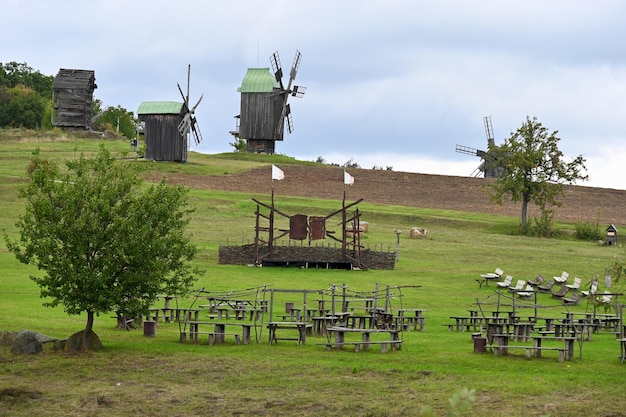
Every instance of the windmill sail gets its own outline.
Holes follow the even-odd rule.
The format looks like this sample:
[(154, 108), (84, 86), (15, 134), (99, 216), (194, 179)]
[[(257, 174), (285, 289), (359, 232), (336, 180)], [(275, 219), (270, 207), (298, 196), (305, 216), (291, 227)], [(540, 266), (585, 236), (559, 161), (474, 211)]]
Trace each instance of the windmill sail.
[(187, 95), (184, 94), (181, 86), (177, 84), (180, 93), (183, 99), (183, 117), (178, 126), (178, 130), (180, 135), (183, 139), (188, 141), (188, 136), (190, 132), (194, 138), (195, 144), (197, 145), (203, 140), (194, 114), (196, 109), (202, 100), (203, 94), (192, 108), (189, 105), (190, 71), (190, 64), (188, 67), (188, 72)]

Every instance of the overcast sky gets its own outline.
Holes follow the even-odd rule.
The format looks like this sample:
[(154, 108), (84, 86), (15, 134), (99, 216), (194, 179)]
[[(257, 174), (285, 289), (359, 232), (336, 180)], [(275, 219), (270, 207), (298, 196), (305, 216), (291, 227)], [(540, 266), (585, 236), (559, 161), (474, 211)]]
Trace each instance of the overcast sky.
[(191, 65), (191, 104), (205, 93), (196, 113), (204, 141), (192, 150), (208, 153), (230, 152), (240, 100), (237, 90), (248, 67), (270, 67), (269, 56), (278, 50), (286, 73), (297, 49), (303, 56), (295, 84), (309, 88), (302, 99), (290, 97), (295, 131), (276, 144), (276, 152), (305, 160), (323, 159), (340, 164), (353, 160), (363, 168), (382, 166), (398, 171), (469, 176), (479, 164), (479, 158), (454, 152), (457, 144), (485, 150), (486, 144), (483, 116), (491, 116), (497, 145), (531, 115), (561, 137), (560, 148), (569, 160), (581, 153), (586, 159), (590, 180), (579, 185), (626, 189), (626, 2), (615, 0), (432, 1), (410, 0), (360, 1), (233, 0), (227, 1), (159, 0), (0, 0), (0, 62), (23, 62), (47, 75), (55, 75), (60, 68), (94, 69), (98, 87), (93, 95), (107, 106), (120, 106), (135, 112), (142, 101), (181, 100), (176, 84), (186, 85), (187, 65)]

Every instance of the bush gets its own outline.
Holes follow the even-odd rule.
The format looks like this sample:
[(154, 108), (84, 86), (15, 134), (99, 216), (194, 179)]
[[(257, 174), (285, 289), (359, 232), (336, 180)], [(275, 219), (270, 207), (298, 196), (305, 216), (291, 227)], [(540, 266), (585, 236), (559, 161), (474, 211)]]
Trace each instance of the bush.
[(558, 231), (554, 229), (554, 211), (547, 209), (541, 209), (541, 217), (537, 218), (533, 218), (531, 222), (528, 223), (526, 227), (523, 231), (523, 233), (529, 236), (540, 237), (554, 237), (558, 236)]
[(595, 222), (585, 221), (577, 221), (575, 224), (575, 237), (580, 240), (584, 240), (593, 241), (602, 240), (604, 236), (602, 230), (600, 226), (600, 221), (599, 216)]

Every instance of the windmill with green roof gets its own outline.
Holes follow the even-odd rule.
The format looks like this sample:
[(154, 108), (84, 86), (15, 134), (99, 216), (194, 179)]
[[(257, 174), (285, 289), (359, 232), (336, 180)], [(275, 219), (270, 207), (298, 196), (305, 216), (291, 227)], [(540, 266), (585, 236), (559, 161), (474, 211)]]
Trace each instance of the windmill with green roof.
[(278, 53), (276, 52), (270, 57), (273, 73), (270, 73), (270, 68), (248, 68), (241, 85), (237, 90), (241, 95), (241, 103), (240, 114), (235, 116), (238, 120), (238, 128), (230, 133), (238, 139), (246, 140), (248, 152), (266, 153), (273, 154), (275, 150), (275, 142), (283, 140), (285, 122), (290, 134), (293, 130), (293, 126), (288, 98), (292, 96), (302, 98), (306, 91), (306, 87), (292, 85), (300, 65), (301, 53), (297, 50), (286, 87), (283, 83), (283, 73)]
[(144, 132), (145, 158), (150, 160), (161, 161), (188, 162), (188, 150), (189, 136), (192, 135), (196, 144), (200, 144), (202, 137), (195, 116), (195, 111), (203, 97), (202, 95), (193, 107), (189, 107), (189, 92), (190, 66), (188, 66), (187, 92), (186, 97), (179, 84), (178, 88), (184, 102), (168, 101), (149, 101), (141, 103), (137, 112), (139, 120), (145, 123)]

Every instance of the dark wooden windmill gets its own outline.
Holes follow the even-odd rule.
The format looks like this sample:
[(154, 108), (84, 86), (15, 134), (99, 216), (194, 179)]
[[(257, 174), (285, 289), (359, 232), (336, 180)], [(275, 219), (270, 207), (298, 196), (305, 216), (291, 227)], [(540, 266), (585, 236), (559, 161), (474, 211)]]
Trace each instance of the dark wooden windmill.
[(291, 115), (291, 109), (288, 100), (289, 96), (302, 98), (306, 91), (306, 87), (293, 85), (301, 60), (301, 53), (297, 50), (286, 87), (283, 82), (283, 72), (277, 51), (270, 58), (273, 74), (270, 73), (269, 68), (249, 68), (240, 86), (237, 91), (241, 93), (241, 103), (240, 114), (235, 117), (238, 121), (238, 129), (230, 132), (234, 137), (247, 141), (247, 151), (252, 152), (273, 154), (275, 150), (275, 142), (283, 140), (285, 122), (290, 134), (294, 130)]
[(192, 135), (196, 144), (201, 143), (202, 137), (194, 114), (203, 96), (197, 102), (193, 107), (189, 107), (189, 93), (190, 67), (188, 67), (187, 91), (185, 96), (179, 84), (178, 89), (183, 99), (183, 103), (172, 101), (161, 101), (141, 102), (137, 112), (139, 120), (145, 123), (144, 131), (145, 155), (146, 159), (161, 161), (187, 162), (188, 158), (189, 136)]
[(92, 70), (68, 69), (60, 69), (53, 81), (52, 90), (52, 111), (51, 122), (53, 126), (72, 129), (83, 129), (87, 130), (91, 128), (92, 116), (93, 90), (98, 87), (95, 83), (95, 72)]
[(501, 175), (502, 170), (495, 161), (489, 152), (495, 145), (491, 116), (486, 116), (483, 118), (487, 140), (487, 151), (473, 148), (461, 145), (456, 145), (455, 152), (476, 156), (481, 158), (481, 162), (471, 175), (473, 178), (482, 175), (486, 178), (496, 178)]

